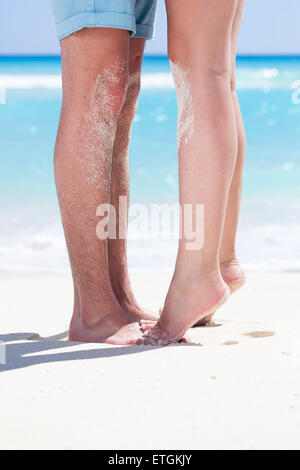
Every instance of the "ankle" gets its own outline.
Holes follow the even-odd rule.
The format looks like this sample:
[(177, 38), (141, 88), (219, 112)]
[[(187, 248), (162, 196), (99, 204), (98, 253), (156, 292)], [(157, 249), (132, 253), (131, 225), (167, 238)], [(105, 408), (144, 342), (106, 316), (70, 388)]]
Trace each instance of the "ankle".
[(235, 250), (225, 253), (221, 253), (219, 259), (220, 266), (228, 264), (238, 264), (238, 260), (237, 255)]
[(121, 313), (121, 308), (115, 299), (110, 300), (104, 300), (100, 303), (88, 304), (81, 304), (76, 310), (74, 306), (73, 319), (76, 319), (76, 321), (80, 321), (84, 327), (88, 328), (92, 328), (99, 324), (103, 319)]
[(226, 286), (221, 275), (219, 267), (215, 269), (205, 269), (190, 270), (192, 269), (186, 271), (182, 270), (175, 272), (173, 277), (172, 284), (176, 289), (187, 290), (191, 292), (195, 291), (199, 291), (199, 288), (204, 285), (209, 286), (213, 286), (217, 290), (226, 291)]
[(114, 294), (121, 307), (125, 310), (130, 307), (137, 304), (136, 300), (134, 296), (128, 276), (122, 276), (118, 278), (115, 276), (111, 278), (112, 289)]
[(129, 297), (130, 296), (119, 296), (119, 298), (116, 294), (116, 297), (121, 307), (125, 312), (129, 312), (135, 309), (139, 309), (140, 308), (138, 303), (133, 295)]
[(202, 253), (187, 252), (187, 251), (179, 249), (178, 255), (177, 256), (175, 273), (181, 274), (184, 276), (200, 277), (208, 275), (213, 275), (219, 271), (219, 261), (218, 257), (213, 253), (206, 255)]

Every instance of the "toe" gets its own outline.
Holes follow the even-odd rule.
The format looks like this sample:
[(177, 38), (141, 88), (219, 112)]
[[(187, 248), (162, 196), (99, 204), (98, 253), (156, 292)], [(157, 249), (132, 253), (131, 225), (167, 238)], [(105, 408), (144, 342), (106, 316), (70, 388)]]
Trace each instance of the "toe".
[(141, 326), (141, 329), (144, 331), (148, 331), (152, 329), (155, 325), (157, 323), (153, 322), (151, 323), (146, 323)]

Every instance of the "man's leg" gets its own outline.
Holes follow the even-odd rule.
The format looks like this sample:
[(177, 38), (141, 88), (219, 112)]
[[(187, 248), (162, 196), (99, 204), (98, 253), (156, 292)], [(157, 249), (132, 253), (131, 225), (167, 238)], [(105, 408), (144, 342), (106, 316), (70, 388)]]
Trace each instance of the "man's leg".
[(239, 215), (242, 190), (244, 164), (246, 149), (246, 140), (244, 126), (236, 91), (236, 75), (235, 70), (236, 52), (239, 32), (246, 0), (239, 0), (239, 2), (233, 26), (231, 51), (232, 55), (232, 73), (231, 86), (236, 118), (238, 134), (238, 154), (233, 178), (231, 184), (229, 195), (222, 241), (220, 253), (220, 258), (221, 272), (224, 279), (233, 292), (245, 282), (245, 275), (237, 260), (236, 249), (236, 238)]
[(134, 324), (128, 326), (128, 321), (114, 295), (110, 281), (107, 252), (107, 240), (100, 240), (96, 234), (96, 227), (99, 220), (96, 215), (97, 206), (110, 202), (110, 186), (112, 153), (118, 119), (126, 97), (128, 78), (129, 31), (106, 28), (86, 28), (61, 40), (62, 59), (63, 99), (61, 115), (55, 151), (55, 175), (62, 217), (72, 270), (75, 296), (73, 316), (70, 327), (70, 339), (79, 341), (108, 342), (118, 344), (128, 344), (135, 341), (138, 330)]
[[(138, 38), (131, 38), (129, 48), (129, 77), (127, 93), (123, 107), (119, 117), (113, 151), (111, 193), (111, 204), (115, 207), (117, 216), (117, 235), (119, 234), (119, 215), (125, 217), (122, 221), (122, 227), (127, 227), (127, 213), (119, 214), (119, 196), (125, 196), (129, 204), (129, 148), (132, 124), (137, 109), (137, 105), (140, 88), (140, 78), (145, 40)], [(108, 243), (108, 257), (110, 276), (112, 287), (115, 295), (122, 308), (134, 320), (145, 318), (154, 320), (156, 316), (150, 312), (140, 307), (137, 302), (131, 288), (127, 263), (127, 246), (126, 239), (120, 239), (118, 235), (116, 239), (110, 239)]]

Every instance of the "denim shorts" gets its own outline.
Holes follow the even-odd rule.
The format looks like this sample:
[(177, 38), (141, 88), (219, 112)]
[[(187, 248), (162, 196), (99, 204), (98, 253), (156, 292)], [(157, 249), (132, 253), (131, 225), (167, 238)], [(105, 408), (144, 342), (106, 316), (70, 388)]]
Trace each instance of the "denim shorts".
[(55, 20), (58, 39), (61, 39), (85, 27), (101, 27), (122, 29), (129, 30), (132, 37), (151, 39), (153, 38), (155, 16), (157, 0), (51, 0)]

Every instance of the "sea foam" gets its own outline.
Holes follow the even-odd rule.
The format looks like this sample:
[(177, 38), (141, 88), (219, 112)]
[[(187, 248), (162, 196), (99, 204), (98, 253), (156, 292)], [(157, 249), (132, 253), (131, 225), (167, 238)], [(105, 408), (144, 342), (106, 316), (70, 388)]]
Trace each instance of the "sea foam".
[[(290, 89), (297, 78), (295, 72), (285, 73), (281, 73), (277, 68), (268, 68), (252, 69), (237, 67), (237, 83), (238, 89), (265, 89), (270, 87), (273, 89)], [(58, 74), (50, 74), (46, 75), (38, 74), (25, 74), (21, 75), (7, 74), (0, 74), (0, 88), (13, 89), (32, 89), (36, 88), (57, 89), (61, 89), (61, 76)], [(174, 89), (174, 84), (171, 72), (161, 72), (157, 73), (146, 73), (142, 74), (142, 87), (145, 89)]]

